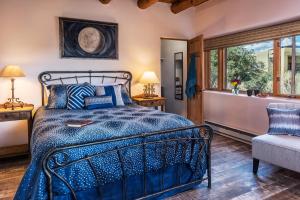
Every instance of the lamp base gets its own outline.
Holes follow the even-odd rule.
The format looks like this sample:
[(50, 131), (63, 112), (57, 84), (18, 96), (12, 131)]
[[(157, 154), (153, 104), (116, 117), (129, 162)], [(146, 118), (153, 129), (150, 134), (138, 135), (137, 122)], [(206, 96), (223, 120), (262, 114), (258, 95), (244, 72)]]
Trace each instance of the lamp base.
[(152, 84), (148, 83), (150, 84), (145, 84), (144, 87), (144, 94), (143, 98), (146, 99), (154, 99), (152, 98), (157, 97), (157, 95), (155, 95), (155, 91), (154, 84)]
[(8, 98), (8, 101), (3, 104), (4, 109), (9, 109), (14, 110), (14, 109), (19, 107), (23, 108), (24, 107), (24, 103), (23, 102), (18, 99), (20, 98)]

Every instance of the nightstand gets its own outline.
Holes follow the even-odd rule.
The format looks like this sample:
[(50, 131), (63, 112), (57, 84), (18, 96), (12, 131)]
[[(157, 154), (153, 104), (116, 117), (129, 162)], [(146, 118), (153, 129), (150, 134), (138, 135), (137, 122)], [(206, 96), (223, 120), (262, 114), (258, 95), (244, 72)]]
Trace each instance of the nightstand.
[(139, 105), (147, 107), (155, 107), (155, 109), (158, 109), (158, 106), (161, 106), (162, 110), (163, 111), (164, 111), (165, 101), (166, 103), (166, 98), (162, 97), (142, 98), (144, 97), (132, 97), (132, 100)]
[[(0, 122), (14, 121), (21, 120), (27, 120), (28, 128), (28, 147), (27, 151), (30, 155), (30, 142), (32, 131), (33, 120), (32, 115), (32, 111), (34, 107), (32, 104), (24, 104), (24, 107), (22, 108), (19, 107), (14, 109), (15, 110), (8, 109), (4, 109), (3, 105), (0, 105)], [(5, 146), (6, 150), (4, 149), (3, 151), (13, 155), (14, 153), (9, 150), (9, 146), (7, 149)], [(19, 152), (15, 154), (18, 155), (23, 153)], [(13, 149), (15, 148), (10, 148)]]

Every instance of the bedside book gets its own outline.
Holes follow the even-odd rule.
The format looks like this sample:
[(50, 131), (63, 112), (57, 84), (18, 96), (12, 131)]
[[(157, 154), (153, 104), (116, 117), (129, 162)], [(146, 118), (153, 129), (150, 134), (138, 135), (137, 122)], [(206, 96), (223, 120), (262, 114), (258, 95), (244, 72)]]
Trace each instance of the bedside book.
[(94, 122), (91, 120), (69, 120), (64, 123), (69, 127), (80, 128), (91, 124)]

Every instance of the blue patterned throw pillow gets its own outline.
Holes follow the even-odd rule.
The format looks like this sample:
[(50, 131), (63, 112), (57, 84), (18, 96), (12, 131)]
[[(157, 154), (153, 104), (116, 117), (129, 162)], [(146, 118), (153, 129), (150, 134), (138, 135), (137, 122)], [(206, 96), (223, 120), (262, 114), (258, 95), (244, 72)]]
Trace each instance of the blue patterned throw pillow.
[(109, 86), (97, 86), (96, 89), (96, 96), (103, 96), (103, 95), (107, 96), (111, 96), (114, 106), (123, 106), (125, 105), (122, 97), (122, 85), (111, 85)]
[(70, 85), (67, 87), (67, 91), (68, 97), (67, 107), (69, 110), (82, 109), (84, 108), (85, 104), (84, 99), (87, 97), (95, 96), (96, 89), (95, 86), (93, 86), (89, 84), (84, 84), (82, 85)]
[(85, 100), (85, 107), (89, 110), (103, 108), (110, 108), (114, 107), (112, 99), (112, 96), (96, 96), (94, 97), (87, 97), (83, 100)]
[(269, 119), (269, 127), (268, 134), (273, 135), (289, 135), (300, 136), (300, 109), (287, 110), (283, 109), (267, 108)]
[(67, 85), (48, 85), (47, 88), (49, 92), (48, 103), (46, 107), (48, 109), (65, 109), (67, 106)]

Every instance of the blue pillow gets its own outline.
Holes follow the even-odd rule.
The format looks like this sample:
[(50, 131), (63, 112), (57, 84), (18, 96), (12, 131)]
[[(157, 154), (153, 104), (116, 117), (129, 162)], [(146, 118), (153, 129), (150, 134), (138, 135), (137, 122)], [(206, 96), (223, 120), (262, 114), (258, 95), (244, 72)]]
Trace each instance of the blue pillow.
[(110, 108), (114, 107), (113, 101), (112, 100), (112, 96), (96, 96), (94, 97), (87, 97), (83, 100), (85, 100), (85, 105), (88, 110), (94, 109), (105, 108)]
[(48, 109), (65, 109), (67, 106), (67, 85), (48, 85), (47, 88), (49, 92), (48, 103), (46, 107)]
[(122, 85), (121, 90), (122, 98), (125, 105), (129, 105), (133, 103), (132, 99), (131, 99), (127, 89), (125, 85)]
[(107, 86), (97, 86), (96, 89), (96, 96), (103, 96), (103, 95), (107, 96), (111, 96), (114, 106), (123, 106), (125, 105), (122, 98), (122, 86), (120, 85), (111, 85)]
[(83, 109), (85, 105), (84, 99), (87, 97), (94, 96), (95, 96), (96, 89), (95, 86), (89, 85), (91, 84), (84, 84), (82, 85), (71, 85), (67, 86), (67, 96), (68, 94), (67, 108), (70, 110)]
[(267, 110), (269, 118), (269, 127), (268, 134), (273, 135), (289, 135), (300, 136), (300, 109), (287, 110), (285, 109), (267, 108)]

